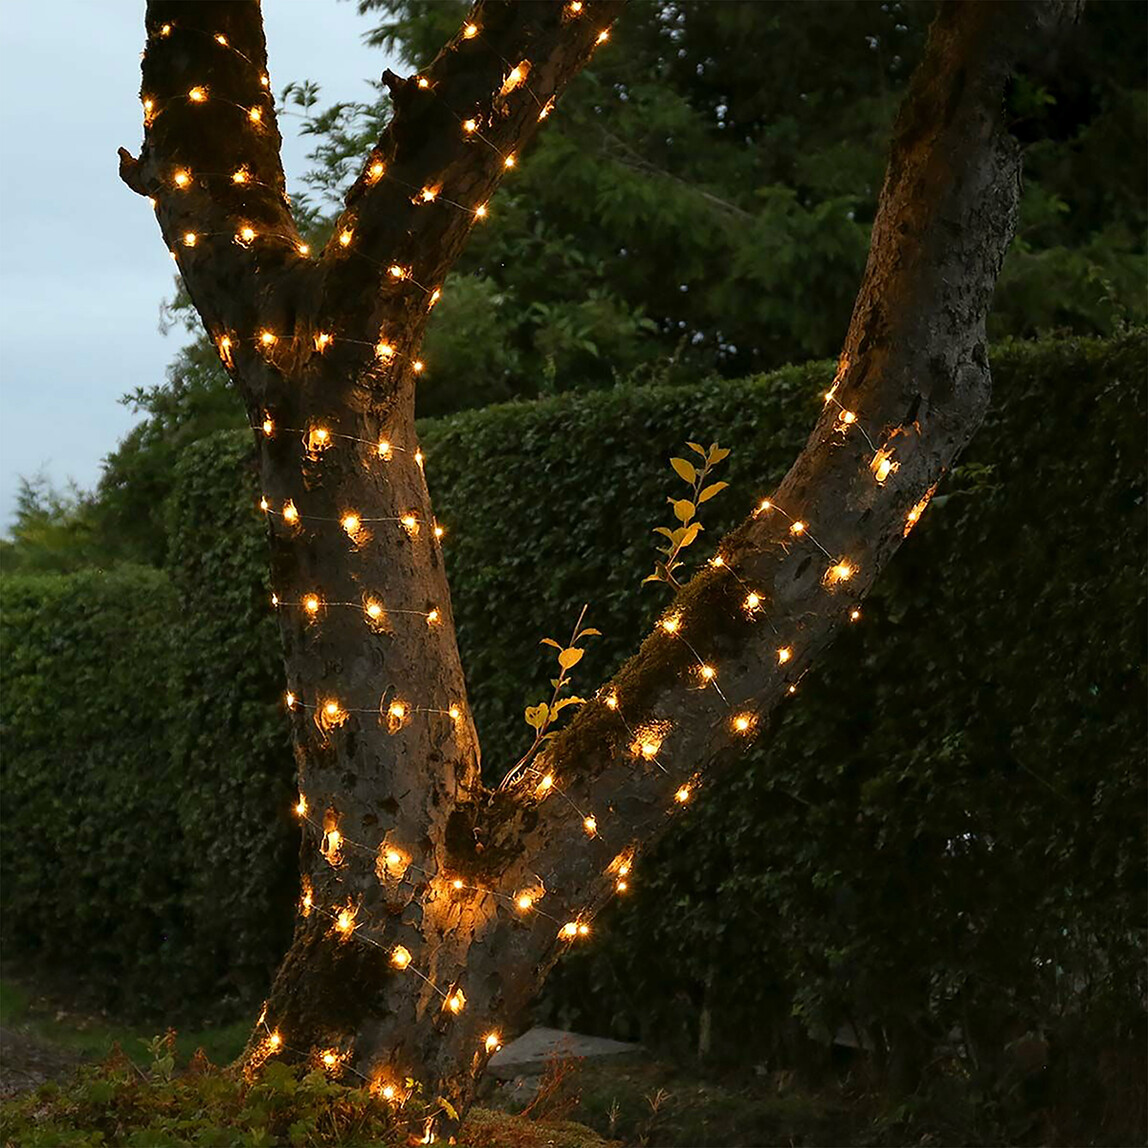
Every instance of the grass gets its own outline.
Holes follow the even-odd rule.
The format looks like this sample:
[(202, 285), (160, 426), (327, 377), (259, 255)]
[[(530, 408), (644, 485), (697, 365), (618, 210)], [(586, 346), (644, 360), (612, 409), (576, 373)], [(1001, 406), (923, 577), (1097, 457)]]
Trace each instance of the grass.
[[(145, 1027), (127, 1025), (101, 1015), (70, 1011), (55, 999), (34, 993), (23, 984), (7, 976), (0, 978), (0, 1026), (69, 1052), (86, 1060), (103, 1060), (117, 1044), (135, 1062), (145, 1065), (151, 1058), (142, 1043), (157, 1035), (155, 1026)], [(176, 1049), (181, 1060), (188, 1060), (201, 1047), (208, 1059), (215, 1064), (229, 1064), (242, 1051), (251, 1029), (251, 1022), (243, 1021), (224, 1026), (188, 1030), (176, 1034)]]

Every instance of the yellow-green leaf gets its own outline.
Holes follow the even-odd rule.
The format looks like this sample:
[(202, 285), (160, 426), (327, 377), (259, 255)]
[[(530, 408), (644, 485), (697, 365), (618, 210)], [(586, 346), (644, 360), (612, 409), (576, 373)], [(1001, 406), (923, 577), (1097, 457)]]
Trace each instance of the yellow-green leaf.
[(688, 522), (695, 512), (695, 506), (693, 502), (687, 499), (673, 500), (673, 508), (675, 516), (684, 523)]
[(542, 703), (533, 707), (527, 707), (525, 711), (525, 722), (536, 730), (541, 729), (546, 723), (549, 713), (549, 709), (547, 703)]
[(721, 481), (710, 485), (704, 488), (698, 496), (698, 501), (699, 505), (703, 503), (716, 495), (728, 486), (728, 483)]
[(581, 648), (572, 648), (563, 649), (558, 656), (559, 665), (565, 670), (569, 670), (581, 660), (584, 652)]
[(693, 464), (681, 458), (674, 457), (670, 459), (670, 464), (677, 474), (686, 482), (691, 484), (695, 481), (697, 473)]

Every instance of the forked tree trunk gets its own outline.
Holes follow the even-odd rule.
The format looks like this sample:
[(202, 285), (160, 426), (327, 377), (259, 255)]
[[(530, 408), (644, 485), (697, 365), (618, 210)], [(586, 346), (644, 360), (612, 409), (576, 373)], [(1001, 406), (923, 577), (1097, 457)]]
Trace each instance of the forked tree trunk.
[[(245, 1057), (252, 1068), (271, 1055), (314, 1058), (404, 1096), (412, 1079), (439, 1110), (429, 1130), (445, 1134), (468, 1105), (498, 1032), (517, 1023), (563, 946), (577, 942), (610, 896), (682, 799), (701, 799), (714, 774), (733, 763), (856, 608), (983, 417), (990, 390), (984, 319), (1015, 226), (1020, 154), (1004, 123), (1004, 88), (1019, 57), (1075, 11), (1063, 0), (952, 3), (941, 8), (899, 119), (859, 297), (826, 409), (776, 495), (720, 544), (719, 559), (687, 584), (640, 650), (523, 775), (496, 792), (483, 787), (440, 551), (413, 426), (418, 347), (439, 288), (477, 215), (557, 95), (603, 40), (620, 2), (482, 3), (421, 78), (389, 75), (396, 114), (369, 157), (324, 252), (303, 251), (286, 199), (258, 4), (150, 0), (143, 71), (146, 137), (139, 161), (121, 151), (121, 173), (132, 189), (155, 198), (158, 221), (206, 327), (243, 396), (259, 443), (303, 815), (303, 892), (295, 936)], [(720, 693), (699, 678), (699, 658), (716, 670)]]

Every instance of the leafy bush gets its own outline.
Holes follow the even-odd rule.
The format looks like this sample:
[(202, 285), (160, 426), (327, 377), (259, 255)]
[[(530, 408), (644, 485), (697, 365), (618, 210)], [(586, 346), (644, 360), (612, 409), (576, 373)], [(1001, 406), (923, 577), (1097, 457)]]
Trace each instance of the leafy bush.
[[(746, 764), (680, 818), (664, 842), (635, 868), (632, 900), (602, 920), (598, 941), (562, 966), (546, 992), (545, 1013), (589, 1028), (614, 1015), (616, 1034), (695, 1047), (704, 1014), (712, 1051), (791, 1062), (846, 1025), (910, 1086), (926, 1051), (962, 1033), (950, 1054), (1022, 1093), (1031, 1083), (1012, 1070), (1022, 1048), (1036, 1048), (1065, 1080), (1065, 1050), (1088, 1049), (1093, 1070), (1135, 1037), (1143, 1014), (1144, 340), (1138, 337), (999, 347), (993, 357), (997, 402), (984, 428), (864, 607), (864, 620), (838, 641)], [(289, 925), (294, 889), (293, 837), (286, 818), (292, 772), (249, 439), (227, 431), (185, 450), (169, 512), (173, 587), (154, 579), (156, 629), (131, 634), (155, 659), (111, 665), (99, 637), (135, 623), (137, 601), (118, 603), (98, 577), (8, 583), (7, 643), (20, 643), (4, 698), (7, 767), (24, 778), (4, 802), (5, 905), (23, 946), (75, 960), (80, 944), (130, 966), (188, 972), (156, 990), (187, 1000), (256, 1000)], [(665, 601), (665, 587), (639, 585), (651, 567), (668, 487), (665, 460), (687, 439), (722, 438), (731, 488), (713, 502), (694, 562), (778, 480), (806, 435), (833, 367), (818, 363), (747, 380), (573, 395), (462, 414), (421, 428), (437, 515), (446, 525), (455, 614), (488, 768), (497, 776), (529, 743), (521, 712), (545, 695), (550, 653), (537, 640), (570, 624), (589, 600), (588, 623), (604, 632), (577, 668), (575, 689), (600, 680), (619, 663)], [(125, 822), (146, 822), (146, 859), (127, 864), (106, 848), (58, 856), (63, 793), (77, 777), (114, 788), (87, 814), (126, 850), (145, 839), (116, 837)], [(113, 885), (124, 917), (155, 903), (169, 909), (173, 928), (90, 934), (70, 876), (84, 868)], [(128, 702), (113, 718), (74, 702), (77, 683), (111, 681)], [(121, 782), (146, 770), (165, 781), (140, 793)], [(1088, 1103), (1103, 1109), (1106, 1086), (1096, 1075)], [(155, 683), (170, 683), (171, 707), (156, 705)], [(145, 800), (157, 807), (142, 820), (127, 802)]]
[(183, 873), (173, 795), (180, 785), (165, 751), (170, 619), (177, 603), (165, 576), (150, 569), (126, 568), (115, 571), (14, 578), (0, 580), (0, 635), (5, 679), (0, 724), (4, 750), (0, 766), (3, 794), (3, 831), (0, 835), (1, 891), (6, 951), (23, 950), (106, 986), (110, 997), (127, 1006), (154, 1000), (149, 986), (161, 982), (190, 942), (182, 929), (181, 896)]

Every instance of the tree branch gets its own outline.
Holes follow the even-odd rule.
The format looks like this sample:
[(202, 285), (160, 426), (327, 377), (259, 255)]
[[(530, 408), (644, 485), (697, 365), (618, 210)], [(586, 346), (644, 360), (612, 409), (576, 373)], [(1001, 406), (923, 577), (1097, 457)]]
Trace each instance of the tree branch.
[[(397, 329), (408, 343), (396, 351), (413, 355), (439, 287), (496, 190), (565, 87), (604, 39), (624, 0), (590, 0), (576, 5), (568, 2), (518, 3), (507, 0), (483, 0), (427, 69), (405, 80), (388, 71), (382, 76), (391, 93), (394, 113), (346, 198), (346, 206), (323, 256), (323, 310), (339, 309), (344, 325), (368, 342)], [(391, 267), (404, 269), (402, 279), (388, 273)], [(394, 378), (373, 383), (396, 386)]]
[[(923, 510), (934, 488), (984, 418), (990, 387), (984, 324), (997, 276), (1015, 228), (1020, 178), (1020, 150), (1007, 131), (1003, 92), (1015, 64), (1054, 25), (1073, 18), (1078, 5), (1049, 0), (1014, 3), (963, 2), (942, 5), (898, 121), (866, 270), (832, 391), (808, 442), (772, 498), (719, 544), (720, 564), (707, 567), (683, 589), (639, 651), (543, 754), (537, 766), (552, 779), (549, 786), (524, 781), (475, 816), (483, 854), (511, 886), (539, 873), (558, 904), (582, 904), (587, 920), (613, 892), (617, 865), (664, 826), (673, 809), (734, 763), (853, 613)], [(699, 662), (715, 667), (722, 693), (699, 686)]]
[[(132, 190), (152, 198), (161, 231), (209, 333), (252, 409), (267, 399), (286, 369), (312, 350), (293, 337), (296, 302), (311, 278), (310, 264), (290, 212), (280, 160), (281, 144), (266, 67), (266, 48), (258, 0), (199, 0), (195, 5), (168, 0), (149, 0), (146, 19), (147, 43), (142, 62), (145, 139), (138, 161), (121, 148), (120, 176)], [(260, 342), (260, 331), (271, 331), (277, 340), (272, 349)]]

